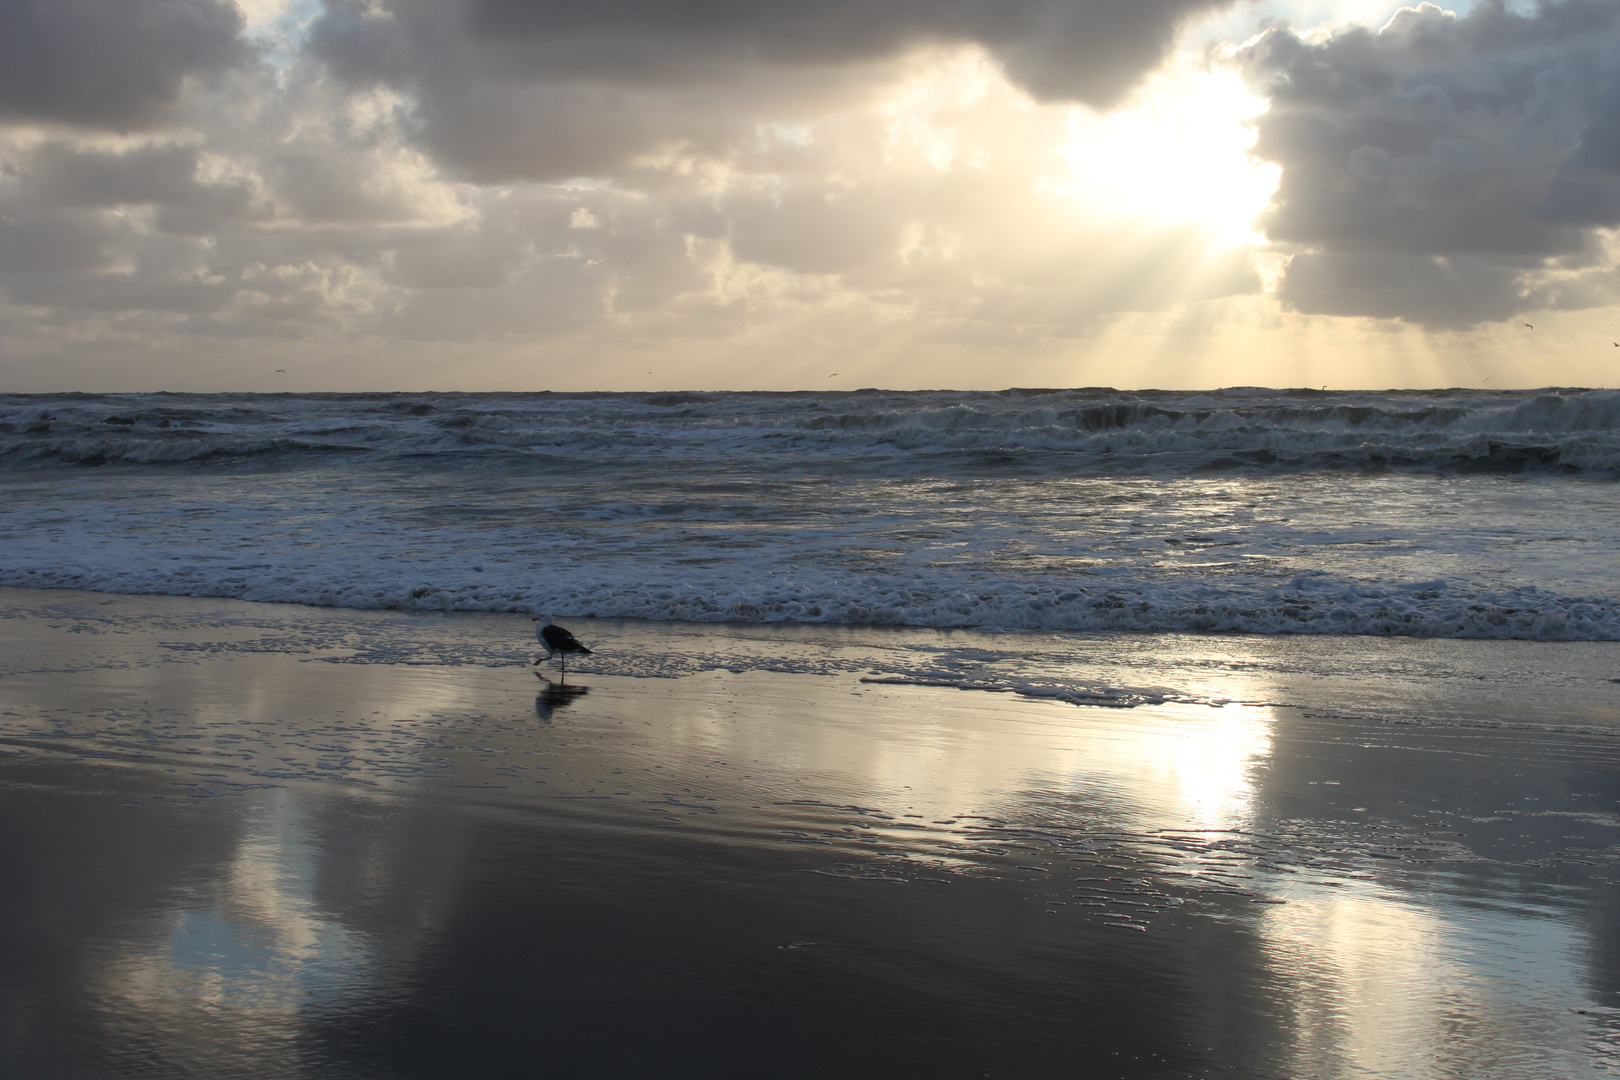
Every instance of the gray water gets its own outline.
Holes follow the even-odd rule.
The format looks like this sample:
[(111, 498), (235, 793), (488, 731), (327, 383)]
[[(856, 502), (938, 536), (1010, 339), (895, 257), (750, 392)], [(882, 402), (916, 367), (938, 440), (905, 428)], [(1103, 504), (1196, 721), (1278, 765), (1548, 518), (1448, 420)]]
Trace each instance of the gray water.
[(780, 394), (130, 395), (0, 396), (0, 585), (236, 598), (364, 609), (494, 611), (714, 623), (786, 623), (1050, 631), (1225, 632), (1620, 641), (1620, 394), (1602, 391), (1333, 393), (1242, 388), (1208, 393), (1053, 391)]

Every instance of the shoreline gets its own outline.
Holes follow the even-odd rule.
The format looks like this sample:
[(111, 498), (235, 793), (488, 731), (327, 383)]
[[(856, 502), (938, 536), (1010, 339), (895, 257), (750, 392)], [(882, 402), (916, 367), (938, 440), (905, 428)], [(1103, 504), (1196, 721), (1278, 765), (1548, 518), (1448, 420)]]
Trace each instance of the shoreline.
[[(1445, 581), (1410, 581), (1371, 587), (1379, 608), (1373, 613), (1326, 608), (1306, 616), (1316, 600), (1282, 601), (1260, 595), (1277, 591), (1275, 586), (1257, 587), (1241, 604), (1236, 596), (1186, 610), (1168, 609), (1169, 624), (1157, 625), (1152, 620), (1167, 617), (1164, 610), (1149, 617), (1141, 604), (1127, 612), (1081, 619), (1071, 625), (989, 621), (953, 623), (889, 616), (873, 621), (825, 617), (819, 612), (835, 603), (759, 597), (731, 602), (733, 617), (683, 584), (684, 615), (574, 613), (561, 617), (703, 627), (818, 627), (873, 631), (889, 629), (994, 634), (1059, 634), (1228, 636), (1597, 643), (1620, 643), (1615, 601), (1602, 596), (1519, 596), (1525, 589), (1490, 590), (1467, 598), (1491, 605), (1489, 612), (1477, 603), (1437, 613), (1426, 605), (1447, 588)], [(537, 598), (494, 600), (465, 591), (471, 586), (394, 585), (394, 594), (376, 591), (363, 602), (354, 602), (353, 589), (332, 584), (304, 586), (300, 596), (266, 595), (263, 587), (225, 589), (215, 592), (187, 583), (171, 591), (153, 591), (150, 579), (128, 589), (117, 588), (124, 573), (62, 573), (29, 569), (0, 572), (0, 589), (96, 593), (100, 595), (230, 601), (320, 609), (411, 614), (557, 615), (564, 608)], [(1020, 587), (1013, 607), (1043, 608), (1070, 595)], [(1094, 606), (1107, 609), (1124, 607), (1113, 597), (1103, 597)], [(763, 613), (780, 609), (788, 614), (769, 618)]]
[[(1161, 704), (1288, 706), (1349, 717), (1435, 724), (1482, 724), (1603, 734), (1620, 731), (1620, 642), (1223, 633), (950, 629), (786, 623), (706, 623), (588, 617), (566, 620), (585, 641), (607, 646), (574, 673), (663, 680), (716, 671), (838, 676), (870, 686), (955, 688), (1086, 708), (1129, 709)], [(321, 665), (484, 667), (524, 666), (540, 653), (527, 613), (361, 609), (202, 597), (0, 588), (0, 611), (57, 611), (136, 645), (141, 634), (164, 634), (118, 662), (151, 666), (180, 655), (223, 656), (288, 650)]]

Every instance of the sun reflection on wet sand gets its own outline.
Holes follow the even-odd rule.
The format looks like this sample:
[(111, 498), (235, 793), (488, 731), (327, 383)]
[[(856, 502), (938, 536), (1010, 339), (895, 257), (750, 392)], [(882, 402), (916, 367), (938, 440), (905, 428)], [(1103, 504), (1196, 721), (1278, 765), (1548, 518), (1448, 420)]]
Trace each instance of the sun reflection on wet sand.
[(1343, 1075), (1380, 1076), (1575, 1076), (1592, 1067), (1592, 1034), (1581, 1025), (1551, 1024), (1544, 1008), (1524, 991), (1534, 985), (1538, 998), (1580, 1002), (1590, 994), (1580, 975), (1583, 945), (1577, 932), (1560, 922), (1516, 912), (1486, 912), (1424, 902), (1424, 898), (1364, 887), (1352, 895), (1326, 896), (1302, 890), (1289, 905), (1267, 909), (1259, 929), (1269, 964), (1295, 991), (1291, 1001), (1294, 1061), (1301, 1070), (1332, 1061)]
[(1123, 784), (1130, 789), (1137, 827), (1241, 831), (1250, 824), (1257, 771), (1265, 767), (1270, 753), (1269, 731), (1273, 718), (1270, 708), (1164, 705), (1136, 710), (1125, 716), (1090, 720), (1084, 746), (1078, 751), (1075, 780)]

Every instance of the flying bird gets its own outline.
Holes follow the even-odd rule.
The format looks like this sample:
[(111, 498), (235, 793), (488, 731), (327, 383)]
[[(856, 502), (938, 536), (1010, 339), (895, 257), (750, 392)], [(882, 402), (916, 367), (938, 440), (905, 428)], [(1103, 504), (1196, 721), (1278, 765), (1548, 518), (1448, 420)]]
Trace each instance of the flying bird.
[[(532, 620), (540, 624), (536, 628), (536, 638), (546, 651), (545, 660), (560, 656), (564, 674), (566, 670), (566, 659), (569, 654), (591, 655), (592, 651), (579, 642), (570, 631), (556, 624), (548, 616), (543, 619), (537, 617)], [(542, 660), (538, 657), (532, 664), (537, 666)]]
[(1528, 328), (1533, 330), (1534, 326), (1533, 325), (1528, 323), (1524, 323), (1523, 325)]
[(276, 373), (285, 373), (286, 369), (278, 368), (279, 369), (275, 369)]

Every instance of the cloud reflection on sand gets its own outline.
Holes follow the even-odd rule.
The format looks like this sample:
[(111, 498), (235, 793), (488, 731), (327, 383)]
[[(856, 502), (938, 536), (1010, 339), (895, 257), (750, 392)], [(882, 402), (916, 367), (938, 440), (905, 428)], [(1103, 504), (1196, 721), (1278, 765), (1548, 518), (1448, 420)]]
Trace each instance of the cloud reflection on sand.
[[(246, 1048), (259, 1061), (296, 1060), (303, 1014), (378, 984), (378, 958), (366, 932), (323, 905), (317, 895), (318, 867), (329, 854), (309, 828), (314, 822), (308, 797), (284, 790), (264, 793), (242, 808), (231, 848), (200, 877), (169, 893), (158, 908), (126, 911), (119, 936), (95, 949), (84, 975), (90, 1008), (111, 1030), (105, 1034), (127, 1057), (124, 1075), (145, 1075), (141, 1061), (191, 1062), (205, 1069)], [(126, 876), (136, 868), (123, 866), (114, 876)]]

